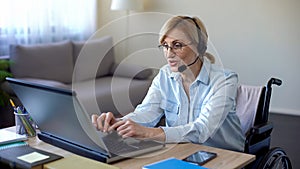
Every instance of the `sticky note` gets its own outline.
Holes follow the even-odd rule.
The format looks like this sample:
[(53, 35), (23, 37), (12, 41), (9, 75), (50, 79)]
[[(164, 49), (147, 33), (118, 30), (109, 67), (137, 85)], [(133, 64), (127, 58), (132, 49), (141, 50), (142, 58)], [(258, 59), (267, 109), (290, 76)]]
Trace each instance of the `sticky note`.
[(17, 157), (19, 159), (29, 163), (33, 163), (36, 162), (49, 158), (49, 156), (36, 152), (32, 152), (32, 153), (27, 154)]

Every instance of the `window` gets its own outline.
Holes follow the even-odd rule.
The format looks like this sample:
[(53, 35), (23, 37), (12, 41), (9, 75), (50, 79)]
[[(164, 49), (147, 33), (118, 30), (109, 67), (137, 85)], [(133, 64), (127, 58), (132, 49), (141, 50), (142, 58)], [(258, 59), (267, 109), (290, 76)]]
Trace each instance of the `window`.
[(0, 0), (0, 55), (9, 55), (9, 44), (27, 44), (46, 43), (60, 41), (68, 39), (73, 40), (84, 40), (89, 38), (96, 30), (96, 0), (25, 0)]

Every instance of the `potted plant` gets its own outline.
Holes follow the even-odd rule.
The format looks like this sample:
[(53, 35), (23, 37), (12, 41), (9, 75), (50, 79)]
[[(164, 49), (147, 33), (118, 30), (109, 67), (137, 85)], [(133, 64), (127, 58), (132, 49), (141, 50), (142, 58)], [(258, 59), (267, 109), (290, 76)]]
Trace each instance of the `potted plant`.
[(2, 107), (6, 106), (9, 102), (9, 96), (6, 92), (1, 89), (1, 86), (3, 82), (4, 82), (6, 77), (12, 77), (12, 74), (8, 71), (10, 63), (10, 61), (8, 60), (3, 60), (5, 59), (1, 60), (0, 61), (0, 107)]

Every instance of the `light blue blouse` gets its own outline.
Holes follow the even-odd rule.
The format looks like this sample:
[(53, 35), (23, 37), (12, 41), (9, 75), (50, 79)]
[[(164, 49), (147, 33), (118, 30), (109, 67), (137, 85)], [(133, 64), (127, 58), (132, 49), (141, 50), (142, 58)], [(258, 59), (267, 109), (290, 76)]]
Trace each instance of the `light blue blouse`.
[(129, 118), (138, 123), (144, 126), (153, 127), (157, 124), (162, 116), (166, 115), (166, 126), (162, 127), (166, 136), (166, 143), (189, 142), (198, 143), (210, 146), (239, 151), (243, 151), (245, 138), (242, 132), (239, 119), (235, 112), (236, 104), (235, 100), (236, 96), (238, 79), (237, 74), (222, 67), (215, 64), (211, 64), (209, 60), (204, 59), (202, 69), (194, 82), (190, 85), (190, 100), (185, 93), (180, 74), (176, 72), (171, 72), (169, 65), (163, 66), (158, 74), (154, 79), (148, 92), (142, 103), (136, 107), (135, 111), (124, 117), (125, 119)]

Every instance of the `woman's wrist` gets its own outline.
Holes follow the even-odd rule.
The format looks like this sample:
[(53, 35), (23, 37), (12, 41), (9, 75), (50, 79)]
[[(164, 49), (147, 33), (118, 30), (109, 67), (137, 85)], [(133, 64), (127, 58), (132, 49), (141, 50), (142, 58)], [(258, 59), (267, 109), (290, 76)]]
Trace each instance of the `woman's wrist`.
[(163, 142), (165, 142), (165, 134), (162, 128), (158, 127), (160, 128), (147, 128), (151, 130), (150, 131), (145, 133), (149, 135), (145, 137), (147, 138), (158, 141)]

